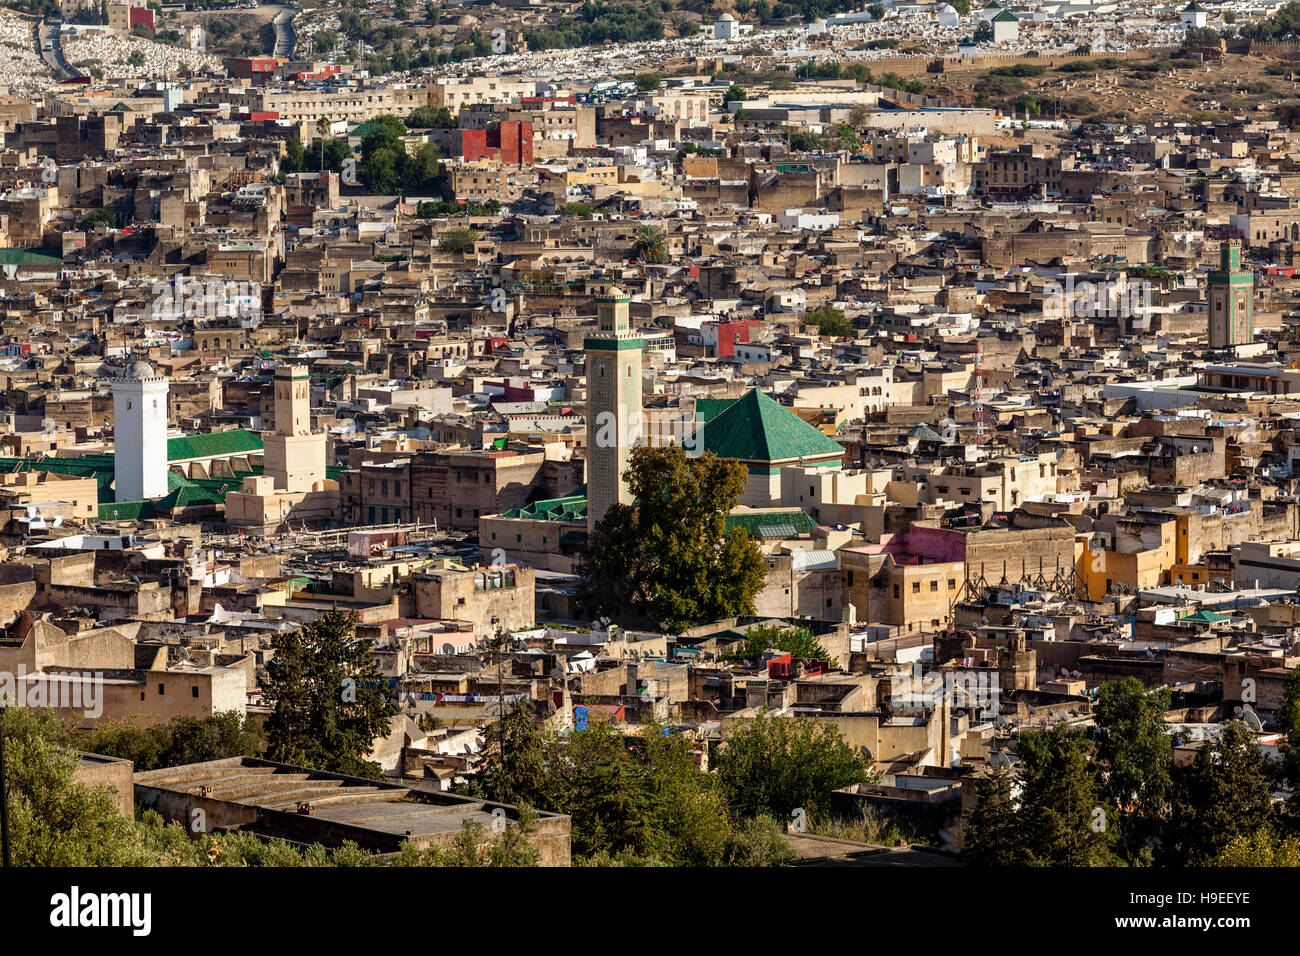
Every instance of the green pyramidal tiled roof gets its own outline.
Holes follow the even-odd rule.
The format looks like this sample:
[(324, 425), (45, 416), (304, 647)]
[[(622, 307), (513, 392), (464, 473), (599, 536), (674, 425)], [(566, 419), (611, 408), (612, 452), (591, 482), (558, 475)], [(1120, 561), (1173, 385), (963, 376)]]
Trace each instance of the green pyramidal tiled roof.
[(702, 448), (723, 457), (749, 462), (772, 462), (791, 461), (803, 458), (822, 459), (844, 454), (843, 446), (759, 390), (755, 388), (700, 427), (693, 436), (698, 444), (702, 436)]
[(701, 398), (696, 400), (694, 409), (696, 422), (707, 422), (733, 404), (737, 400), (724, 398)]
[(992, 18), (992, 22), (1018, 22), (1018, 17), (1006, 10), (1004, 10)]

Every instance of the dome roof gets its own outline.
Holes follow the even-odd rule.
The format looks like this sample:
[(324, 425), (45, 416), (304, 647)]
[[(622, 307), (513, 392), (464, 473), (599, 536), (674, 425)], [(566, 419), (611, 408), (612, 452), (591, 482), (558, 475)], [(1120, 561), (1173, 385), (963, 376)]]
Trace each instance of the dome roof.
[(141, 360), (137, 360), (130, 365), (126, 377), (135, 379), (154, 378), (156, 374), (153, 368), (147, 361)]
[(718, 19), (719, 22), (735, 22), (735, 17), (731, 14), (725, 11)]

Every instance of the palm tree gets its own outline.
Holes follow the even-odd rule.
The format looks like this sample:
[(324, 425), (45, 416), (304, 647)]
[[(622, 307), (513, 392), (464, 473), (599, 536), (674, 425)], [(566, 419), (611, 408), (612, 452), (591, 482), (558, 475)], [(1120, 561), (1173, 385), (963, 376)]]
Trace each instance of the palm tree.
[(323, 115), (317, 119), (316, 126), (320, 143), (321, 156), (320, 161), (319, 171), (323, 173), (324, 169), (324, 151), (325, 141), (330, 129), (330, 123), (329, 118)]
[(664, 232), (660, 227), (652, 225), (646, 225), (638, 228), (635, 233), (634, 249), (645, 261), (653, 263), (667, 262), (666, 238)]

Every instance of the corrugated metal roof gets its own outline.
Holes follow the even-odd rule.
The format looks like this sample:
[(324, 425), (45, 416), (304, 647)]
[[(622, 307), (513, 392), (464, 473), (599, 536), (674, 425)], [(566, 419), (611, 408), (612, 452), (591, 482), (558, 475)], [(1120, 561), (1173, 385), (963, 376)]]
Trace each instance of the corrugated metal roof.
[(839, 566), (837, 553), (827, 550), (798, 550), (792, 554), (792, 567), (795, 572), (799, 572), (819, 570), (836, 570)]

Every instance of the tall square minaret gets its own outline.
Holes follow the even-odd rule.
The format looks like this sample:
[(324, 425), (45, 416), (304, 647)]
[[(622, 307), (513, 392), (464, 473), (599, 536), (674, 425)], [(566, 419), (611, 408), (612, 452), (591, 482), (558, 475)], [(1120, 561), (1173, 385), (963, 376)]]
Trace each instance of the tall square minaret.
[(309, 492), (326, 477), (325, 446), (325, 433), (312, 433), (310, 423), (310, 379), (307, 367), (279, 365), (274, 371), (274, 432), (264, 436), (264, 474), (273, 478), (275, 491)]
[(167, 448), (169, 383), (166, 377), (155, 373), (149, 362), (135, 361), (122, 377), (114, 379), (111, 384), (114, 406), (114, 495), (117, 502), (148, 500), (164, 497), (168, 492), (168, 455)]
[(631, 504), (632, 497), (624, 476), (631, 450), (641, 435), (642, 397), (642, 339), (631, 330), (629, 315), (629, 297), (614, 287), (608, 294), (597, 299), (598, 325), (596, 332), (584, 341), (587, 369), (587, 460), (588, 534), (594, 533), (608, 508), (615, 503)]
[(1208, 341), (1211, 348), (1229, 348), (1249, 344), (1253, 341), (1253, 309), (1254, 277), (1252, 271), (1241, 268), (1241, 244), (1236, 239), (1222, 242), (1220, 249), (1220, 269), (1209, 274), (1207, 281)]

